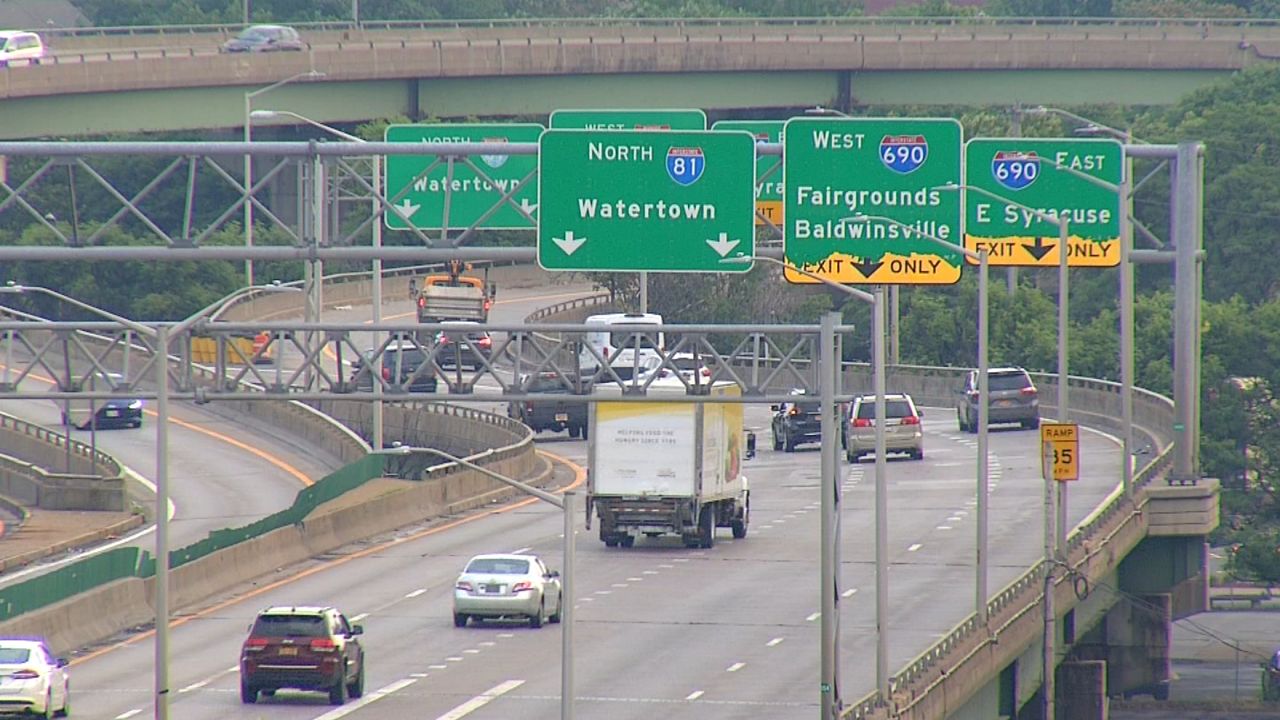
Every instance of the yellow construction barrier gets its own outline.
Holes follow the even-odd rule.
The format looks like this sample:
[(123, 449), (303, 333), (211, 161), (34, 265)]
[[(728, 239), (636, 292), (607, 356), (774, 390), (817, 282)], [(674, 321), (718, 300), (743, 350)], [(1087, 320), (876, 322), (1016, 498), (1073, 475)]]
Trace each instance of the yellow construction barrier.
[[(256, 353), (268, 343), (268, 337), (266, 333), (260, 333), (253, 337), (234, 337), (229, 339), (229, 345), (234, 345), (235, 349), (228, 347), (226, 353), (226, 361), (228, 365), (238, 365), (243, 364), (246, 358), (254, 358)], [(193, 337), (191, 344), (191, 354), (192, 362), (203, 364), (215, 364), (217, 359), (217, 341), (210, 337)], [(256, 362), (260, 363), (270, 361), (273, 353), (269, 347), (261, 356), (256, 358)]]

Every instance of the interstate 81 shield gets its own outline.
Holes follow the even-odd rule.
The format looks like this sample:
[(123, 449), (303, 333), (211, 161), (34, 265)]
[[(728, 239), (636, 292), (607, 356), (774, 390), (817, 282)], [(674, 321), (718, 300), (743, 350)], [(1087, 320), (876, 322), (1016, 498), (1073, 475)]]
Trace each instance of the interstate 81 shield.
[(669, 176), (677, 183), (686, 187), (692, 185), (702, 176), (706, 162), (702, 149), (698, 147), (673, 147), (668, 150), (666, 158), (666, 168)]

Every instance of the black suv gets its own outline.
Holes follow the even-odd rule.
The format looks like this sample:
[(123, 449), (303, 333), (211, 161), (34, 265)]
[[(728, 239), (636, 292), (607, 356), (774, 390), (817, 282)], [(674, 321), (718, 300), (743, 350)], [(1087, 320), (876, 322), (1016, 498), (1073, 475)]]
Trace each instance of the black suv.
[(240, 662), (241, 699), (243, 703), (255, 703), (260, 693), (271, 695), (279, 688), (326, 691), (331, 705), (343, 705), (349, 697), (358, 698), (364, 694), (365, 657), (357, 636), (363, 633), (362, 626), (349, 624), (345, 616), (332, 607), (289, 607), (268, 607), (258, 614), (242, 647)]
[[(1040, 423), (1038, 391), (1026, 370), (1018, 367), (1004, 367), (988, 369), (989, 400), (988, 409), (989, 424), (1019, 423), (1025, 429), (1038, 428)], [(978, 432), (979, 387), (977, 370), (973, 370), (966, 374), (964, 385), (957, 391), (957, 418), (960, 431), (974, 433)]]
[(774, 413), (771, 426), (774, 451), (783, 450), (787, 452), (794, 452), (796, 446), (805, 443), (822, 443), (820, 403), (817, 399), (796, 400), (770, 406)]
[(546, 430), (556, 431), (567, 430), (570, 437), (588, 438), (588, 402), (583, 396), (591, 392), (590, 379), (582, 380), (575, 389), (555, 373), (547, 372), (533, 376), (523, 375), (519, 384), (525, 393), (551, 396), (544, 400), (511, 401), (508, 405), (508, 416), (521, 421), (535, 432)]
[[(381, 355), (383, 381), (390, 385), (407, 385), (404, 389), (409, 392), (433, 393), (437, 391), (438, 382), (433, 367), (422, 367), (427, 360), (427, 352), (420, 346), (407, 340), (391, 342)], [(372, 368), (365, 369), (366, 363), (371, 363), (374, 350), (369, 350), (361, 357), (352, 362), (351, 369), (352, 376), (357, 388), (362, 391), (372, 391), (373, 387)]]

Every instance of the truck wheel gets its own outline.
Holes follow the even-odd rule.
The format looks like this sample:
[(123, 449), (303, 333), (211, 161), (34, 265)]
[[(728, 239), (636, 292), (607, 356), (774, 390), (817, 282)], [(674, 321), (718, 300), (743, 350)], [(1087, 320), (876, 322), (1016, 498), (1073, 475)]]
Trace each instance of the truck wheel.
[(698, 543), (700, 547), (708, 549), (714, 547), (715, 521), (715, 513), (713, 507), (707, 506), (702, 509), (700, 514), (699, 523)]
[(744, 539), (747, 535), (748, 526), (746, 520), (743, 518), (737, 518), (731, 522), (732, 535), (736, 539)]
[(784, 434), (784, 451), (790, 453), (795, 452), (796, 447), (796, 443), (789, 433)]
[(570, 425), (565, 428), (569, 437), (574, 438), (578, 437), (579, 430), (578, 430), (577, 426)]
[(589, 435), (588, 431), (588, 427), (585, 425), (581, 425), (579, 428), (579, 434), (582, 440), (587, 440)]
[(781, 451), (783, 448), (783, 444), (781, 439), (776, 432), (772, 434), (772, 443), (774, 452)]
[(619, 544), (624, 548), (629, 548), (633, 547), (635, 540), (635, 536), (629, 534), (621, 536)]

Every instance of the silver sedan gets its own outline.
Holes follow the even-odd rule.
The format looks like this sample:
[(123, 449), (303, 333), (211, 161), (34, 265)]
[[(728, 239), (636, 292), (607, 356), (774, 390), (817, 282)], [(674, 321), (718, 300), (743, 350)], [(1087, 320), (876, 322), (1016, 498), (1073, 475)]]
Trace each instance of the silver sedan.
[(540, 628), (544, 622), (559, 623), (562, 612), (562, 588), (559, 573), (548, 569), (537, 556), (526, 554), (488, 554), (472, 557), (456, 581), (453, 604), (454, 626), (465, 627), (469, 619), (528, 617), (531, 628)]

